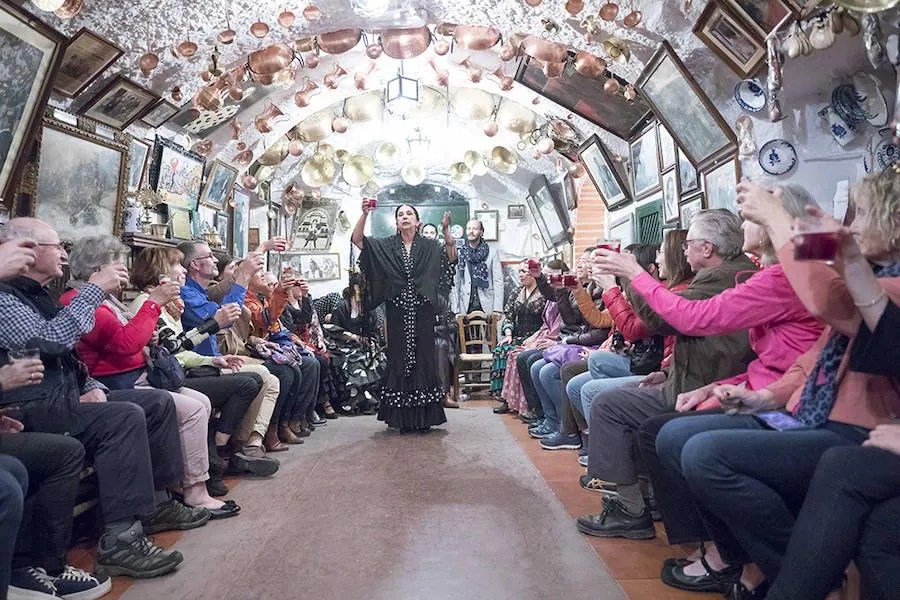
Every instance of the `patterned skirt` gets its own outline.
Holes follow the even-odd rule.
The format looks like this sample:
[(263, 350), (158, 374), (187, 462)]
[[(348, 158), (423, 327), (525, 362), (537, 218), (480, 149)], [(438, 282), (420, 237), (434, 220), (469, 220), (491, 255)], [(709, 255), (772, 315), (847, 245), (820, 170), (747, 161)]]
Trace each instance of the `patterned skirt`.
[(528, 409), (526, 397), (520, 380), (516, 363), (516, 359), (520, 353), (529, 348), (523, 346), (519, 346), (509, 352), (507, 358), (507, 362), (501, 395), (502, 399), (506, 402), (511, 410), (517, 412), (523, 412)]
[(493, 359), (491, 371), (491, 382), (490, 393), (492, 397), (499, 398), (503, 387), (504, 377), (507, 365), (509, 353), (518, 346), (513, 342), (499, 345), (493, 350)]

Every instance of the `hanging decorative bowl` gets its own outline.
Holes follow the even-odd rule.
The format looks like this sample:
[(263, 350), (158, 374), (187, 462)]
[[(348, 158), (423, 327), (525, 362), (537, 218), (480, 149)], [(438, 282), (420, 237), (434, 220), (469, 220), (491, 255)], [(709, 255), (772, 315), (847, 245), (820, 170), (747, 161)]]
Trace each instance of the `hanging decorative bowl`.
[(765, 91), (758, 81), (747, 79), (737, 83), (734, 88), (734, 97), (740, 107), (745, 111), (753, 113), (762, 111), (766, 106), (767, 100)]
[(758, 156), (758, 160), (760, 165), (765, 172), (771, 175), (783, 175), (788, 173), (797, 165), (798, 159), (797, 153), (794, 147), (788, 141), (781, 139), (776, 139), (768, 142), (761, 147)]

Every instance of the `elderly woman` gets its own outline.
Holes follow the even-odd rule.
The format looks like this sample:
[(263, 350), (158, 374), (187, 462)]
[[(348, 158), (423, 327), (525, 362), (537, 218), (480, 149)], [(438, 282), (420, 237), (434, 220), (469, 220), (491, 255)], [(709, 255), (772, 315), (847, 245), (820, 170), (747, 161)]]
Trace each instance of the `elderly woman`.
[[(145, 348), (153, 342), (156, 326), (163, 307), (178, 298), (180, 291), (179, 284), (172, 282), (155, 288), (137, 314), (132, 315), (118, 299), (110, 295), (95, 312), (95, 324), (90, 333), (82, 336), (76, 348), (90, 375), (111, 389), (129, 389), (140, 386), (148, 387)], [(234, 501), (223, 502), (211, 497), (204, 483), (208, 480), (209, 460), (207, 439), (211, 408), (209, 397), (184, 387), (170, 392), (174, 400), (178, 417), (184, 467), (183, 494), (185, 506), (172, 504), (172, 510), (195, 510), (197, 521), (235, 516), (241, 509)], [(85, 237), (77, 243), (68, 258), (72, 280), (69, 285), (70, 289), (59, 300), (66, 306), (93, 273), (110, 263), (122, 262), (130, 250), (112, 236)]]

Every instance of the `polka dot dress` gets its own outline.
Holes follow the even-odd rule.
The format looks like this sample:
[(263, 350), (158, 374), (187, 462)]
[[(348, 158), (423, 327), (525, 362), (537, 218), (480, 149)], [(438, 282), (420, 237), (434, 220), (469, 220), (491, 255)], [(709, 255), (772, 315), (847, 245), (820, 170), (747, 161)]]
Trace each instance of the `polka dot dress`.
[[(414, 371), (416, 360), (416, 322), (417, 312), (423, 300), (416, 290), (412, 274), (412, 251), (407, 252), (405, 245), (402, 245), (402, 253), (403, 263), (406, 275), (406, 284), (400, 293), (391, 299), (392, 304), (402, 311), (403, 317), (403, 330), (405, 342), (405, 358), (404, 374), (408, 376)], [(412, 248), (416, 247), (414, 240)]]

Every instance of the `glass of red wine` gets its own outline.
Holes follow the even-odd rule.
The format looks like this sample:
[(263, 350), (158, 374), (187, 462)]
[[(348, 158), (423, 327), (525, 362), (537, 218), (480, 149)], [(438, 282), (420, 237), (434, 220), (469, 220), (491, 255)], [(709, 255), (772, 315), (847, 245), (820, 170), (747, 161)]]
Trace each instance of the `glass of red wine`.
[(550, 286), (556, 289), (563, 287), (563, 274), (549, 274), (548, 279)]
[(537, 277), (541, 274), (542, 266), (541, 261), (535, 258), (532, 258), (527, 260), (527, 266), (529, 273), (532, 277)]
[(800, 261), (820, 261), (829, 264), (833, 264), (837, 256), (840, 244), (837, 227), (833, 221), (819, 217), (809, 216), (795, 219), (794, 228), (794, 259)]
[(618, 253), (622, 252), (621, 251), (621, 240), (605, 239), (600, 239), (597, 243), (597, 249), (603, 249)]
[(562, 284), (566, 289), (573, 290), (577, 289), (579, 284), (577, 276), (572, 274), (567, 274), (562, 276)]

